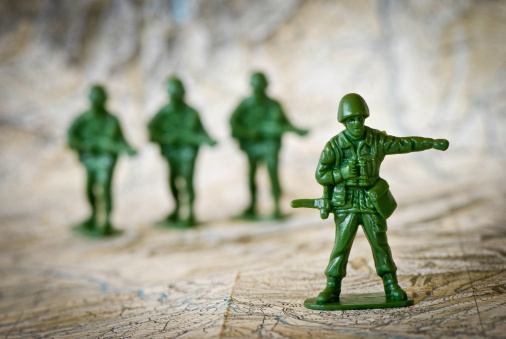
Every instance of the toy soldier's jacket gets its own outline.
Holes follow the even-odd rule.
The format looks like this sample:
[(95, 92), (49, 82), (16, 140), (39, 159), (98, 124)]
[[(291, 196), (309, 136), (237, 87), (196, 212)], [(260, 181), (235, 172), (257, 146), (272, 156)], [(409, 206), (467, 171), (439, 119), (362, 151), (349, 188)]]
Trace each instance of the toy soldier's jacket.
[(89, 110), (78, 117), (71, 126), (68, 132), (69, 148), (76, 150), (79, 154), (79, 159), (89, 170), (108, 169), (114, 166), (118, 154), (131, 148), (125, 139), (123, 135), (119, 121), (114, 115), (104, 112), (103, 116), (98, 117)]
[[(386, 155), (406, 153), (431, 149), (433, 139), (417, 137), (395, 137), (366, 126), (365, 137), (355, 145), (346, 135), (344, 131), (331, 139), (326, 145), (321, 154), (315, 177), (318, 183), (325, 186), (330, 186), (332, 194), (332, 205), (337, 212), (354, 213), (378, 213), (377, 208), (371, 199), (371, 195), (366, 193), (381, 181), (379, 174), (380, 166)], [(347, 163), (351, 163), (358, 167), (359, 174), (357, 178), (344, 179), (341, 172), (341, 167)], [(386, 182), (381, 182), (384, 191), (389, 189)]]
[(176, 158), (179, 160), (193, 160), (196, 156), (200, 144), (210, 141), (211, 139), (202, 124), (197, 111), (186, 104), (181, 108), (175, 109), (171, 103), (165, 106), (153, 117), (148, 126), (150, 134), (150, 140), (160, 145), (162, 155), (168, 158)]
[[(395, 272), (397, 269), (392, 257), (386, 234), (387, 226), (386, 220), (392, 213), (396, 206), (396, 202), (391, 194), (387, 182), (379, 177), (380, 166), (386, 155), (426, 150), (432, 148), (433, 139), (417, 137), (398, 137), (390, 136), (383, 132), (366, 127), (364, 139), (355, 142), (348, 138), (345, 131), (332, 138), (326, 145), (322, 152), (316, 172), (316, 180), (325, 187), (324, 191), (332, 196), (324, 196), (330, 199), (335, 218), (336, 230), (336, 239), (329, 263), (325, 272), (327, 276), (343, 278), (346, 274), (346, 266), (353, 241), (359, 224), (363, 225), (365, 233), (371, 246), (377, 272), (381, 276), (387, 273)], [(347, 163), (358, 168), (358, 177), (343, 179), (342, 167)]]
[(281, 145), (281, 140), (282, 134), (295, 129), (288, 120), (285, 115), (281, 104), (277, 101), (267, 97), (260, 101), (256, 101), (254, 97), (248, 97), (242, 101), (234, 111), (231, 117), (230, 122), (232, 130), (232, 137), (238, 139), (240, 148), (248, 153), (263, 154), (267, 152), (279, 152)]

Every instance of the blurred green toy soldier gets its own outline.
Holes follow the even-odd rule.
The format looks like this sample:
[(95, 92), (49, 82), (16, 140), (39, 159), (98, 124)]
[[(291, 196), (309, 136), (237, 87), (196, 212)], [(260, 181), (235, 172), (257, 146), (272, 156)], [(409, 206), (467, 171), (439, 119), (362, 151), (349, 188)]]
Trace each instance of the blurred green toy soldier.
[[(90, 89), (89, 99), (91, 103), (91, 108), (76, 119), (68, 130), (68, 143), (70, 148), (78, 152), (80, 162), (85, 166), (87, 174), (86, 192), (92, 211), (91, 216), (79, 226), (79, 229), (97, 234), (109, 235), (114, 232), (111, 222), (111, 214), (113, 206), (111, 189), (114, 169), (119, 153), (124, 152), (132, 156), (137, 152), (128, 144), (123, 135), (121, 127), (117, 118), (108, 112), (105, 106), (107, 99), (107, 94), (104, 88), (98, 84)], [(105, 208), (105, 221), (102, 230), (97, 230), (97, 215), (99, 211), (98, 206)]]
[[(194, 167), (200, 144), (216, 145), (216, 141), (211, 138), (203, 127), (197, 111), (185, 103), (185, 90), (180, 78), (172, 77), (168, 80), (167, 89), (170, 96), (170, 102), (161, 109), (149, 123), (150, 140), (160, 145), (161, 153), (168, 161), (169, 169), (169, 179), (170, 189), (175, 201), (175, 209), (163, 222), (192, 226), (196, 224), (194, 208), (195, 193), (193, 183)], [(181, 195), (177, 185), (180, 180), (184, 181), (186, 197), (188, 201), (188, 217), (184, 220), (180, 218)]]
[(450, 144), (447, 140), (416, 137), (395, 137), (363, 125), (369, 114), (368, 106), (360, 95), (352, 93), (344, 96), (339, 104), (338, 121), (344, 124), (346, 129), (331, 139), (322, 151), (316, 173), (316, 181), (324, 187), (323, 199), (300, 199), (292, 202), (292, 207), (310, 207), (320, 209), (322, 219), (328, 218), (329, 212), (334, 212), (336, 231), (335, 242), (326, 271), (327, 285), (315, 300), (316, 304), (311, 304), (311, 299), (306, 300), (305, 306), (316, 309), (332, 309), (317, 306), (339, 301), (341, 289), (341, 281), (346, 275), (346, 267), (353, 241), (359, 225), (362, 225), (366, 236), (371, 246), (377, 273), (383, 280), (386, 299), (392, 301), (408, 301), (411, 305), (413, 300), (408, 300), (405, 291), (399, 286), (396, 274), (397, 268), (393, 260), (386, 233), (387, 229), (386, 219), (392, 214), (397, 205), (389, 189), (388, 183), (379, 176), (380, 166), (386, 155), (407, 153), (431, 149), (446, 150)]
[(271, 182), (272, 195), (275, 203), (273, 218), (277, 219), (281, 217), (281, 213), (279, 203), (281, 195), (281, 189), (278, 176), (278, 162), (282, 136), (285, 132), (294, 132), (301, 136), (306, 135), (309, 131), (294, 127), (287, 119), (280, 103), (267, 95), (266, 91), (268, 84), (266, 77), (262, 72), (252, 74), (250, 82), (253, 92), (251, 96), (243, 100), (234, 111), (230, 120), (232, 132), (232, 137), (238, 140), (240, 148), (247, 154), (249, 166), (249, 187), (251, 200), (249, 206), (241, 216), (253, 219), (257, 217), (256, 205), (257, 190), (255, 180), (255, 175), (259, 162), (265, 162)]

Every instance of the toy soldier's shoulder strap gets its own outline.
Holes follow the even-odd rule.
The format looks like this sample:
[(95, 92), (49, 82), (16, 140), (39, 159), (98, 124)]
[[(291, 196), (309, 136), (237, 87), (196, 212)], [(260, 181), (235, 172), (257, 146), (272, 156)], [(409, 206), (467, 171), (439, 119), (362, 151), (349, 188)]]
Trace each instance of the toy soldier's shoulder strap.
[[(324, 187), (324, 197), (328, 197), (328, 198), (332, 199), (332, 204), (335, 206), (339, 206), (344, 205), (345, 201), (345, 194), (346, 194), (344, 181), (331, 186)], [(335, 155), (335, 161), (334, 168), (339, 169), (343, 161), (343, 152), (340, 146), (338, 141), (340, 134), (337, 135), (330, 140), (330, 144), (333, 151)]]
[(335, 156), (336, 162), (334, 166), (335, 168), (339, 168), (341, 165), (343, 155), (343, 151), (341, 149), (338, 144), (338, 140), (339, 134), (331, 139), (329, 143), (330, 143), (331, 147), (335, 154)]

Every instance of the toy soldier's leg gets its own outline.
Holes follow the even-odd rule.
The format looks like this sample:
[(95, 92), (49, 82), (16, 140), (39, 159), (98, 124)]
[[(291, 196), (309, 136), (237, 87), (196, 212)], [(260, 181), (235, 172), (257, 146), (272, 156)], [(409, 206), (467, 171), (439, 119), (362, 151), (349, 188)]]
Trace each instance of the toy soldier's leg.
[(250, 200), (251, 198), (250, 204), (243, 214), (247, 216), (252, 216), (256, 215), (256, 201), (257, 191), (255, 179), (258, 162), (259, 158), (257, 156), (247, 152), (249, 168), (249, 180)]
[(93, 188), (96, 180), (95, 176), (96, 172), (89, 168), (86, 168), (87, 181), (86, 184), (86, 193), (88, 201), (92, 210), (91, 215), (88, 219), (83, 222), (83, 226), (87, 228), (93, 229), (96, 224), (96, 217), (97, 213), (96, 200), (95, 194)]
[(179, 218), (180, 201), (179, 200), (179, 191), (177, 187), (177, 178), (179, 174), (178, 162), (174, 159), (168, 157), (169, 173), (169, 184), (170, 190), (175, 202), (175, 207), (173, 211), (167, 218), (168, 221), (176, 222)]
[(273, 217), (278, 218), (281, 216), (280, 208), (279, 204), (280, 204), (281, 189), (279, 181), (278, 172), (278, 151), (272, 152), (272, 154), (268, 154), (265, 159), (270, 179), (271, 183), (272, 195), (274, 200), (275, 206), (274, 210)]
[(350, 252), (358, 227), (359, 216), (357, 214), (349, 213), (335, 214), (336, 234), (334, 247), (331, 254), (329, 263), (325, 272), (327, 279), (327, 284), (325, 288), (318, 296), (316, 300), (317, 304), (323, 304), (339, 300), (341, 289), (341, 281), (346, 275), (346, 268)]
[(108, 168), (104, 169), (105, 173), (105, 176), (103, 184), (103, 192), (106, 217), (103, 233), (106, 234), (111, 234), (112, 230), (111, 215), (113, 207), (112, 190), (113, 173), (115, 167), (116, 159), (114, 159), (112, 163)]
[(386, 233), (387, 226), (385, 220), (379, 216), (374, 214), (363, 214), (362, 216), (365, 233), (371, 246), (372, 251), (377, 273), (383, 280), (386, 297), (398, 301), (407, 299), (407, 296), (405, 292), (398, 284), (396, 273), (397, 268), (393, 260)]
[(196, 158), (196, 154), (191, 158), (185, 161), (184, 165), (183, 163), (184, 168), (182, 169), (183, 175), (185, 181), (185, 185), (188, 197), (189, 211), (189, 215), (186, 221), (187, 226), (191, 226), (195, 225), (194, 207), (195, 193), (193, 184), (193, 180), (194, 170)]

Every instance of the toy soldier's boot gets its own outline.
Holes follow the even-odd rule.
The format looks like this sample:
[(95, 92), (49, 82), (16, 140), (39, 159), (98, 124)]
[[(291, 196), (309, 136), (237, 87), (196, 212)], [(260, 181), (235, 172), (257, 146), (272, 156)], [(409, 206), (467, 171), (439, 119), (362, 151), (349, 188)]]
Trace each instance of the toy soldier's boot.
[(112, 235), (113, 233), (113, 229), (110, 218), (111, 210), (107, 210), (106, 213), (106, 218), (104, 226), (102, 232), (103, 235)]
[(107, 222), (104, 226), (102, 233), (104, 235), (111, 235), (113, 233), (113, 229), (111, 224), (109, 223), (111, 222)]
[(385, 292), (387, 299), (399, 301), (407, 300), (407, 295), (405, 291), (399, 286), (396, 274), (395, 272), (391, 273), (387, 273), (382, 276), (384, 287)]
[(272, 218), (275, 219), (281, 219), (281, 209), (279, 207), (279, 202), (277, 199), (274, 203), (274, 212), (272, 212)]
[(281, 219), (282, 215), (281, 214), (280, 205), (280, 201), (279, 203), (280, 198), (279, 194), (277, 192), (273, 192), (275, 193), (273, 194), (275, 206), (272, 217), (274, 219)]
[(196, 224), (196, 220), (195, 220), (193, 204), (193, 200), (192, 198), (189, 202), (189, 214), (187, 219), (185, 223), (186, 226), (195, 226)]
[(81, 226), (86, 229), (88, 230), (92, 230), (95, 228), (96, 224), (96, 216), (94, 212), (89, 218), (83, 221), (80, 225)]
[(176, 200), (176, 205), (173, 211), (167, 216), (166, 220), (170, 222), (177, 222), (179, 219), (179, 210), (180, 208), (179, 201)]
[(242, 216), (246, 218), (254, 218), (256, 215), (256, 196), (252, 196), (250, 205), (243, 211)]
[(341, 282), (342, 278), (330, 277), (329, 275), (327, 278), (327, 284), (324, 290), (317, 295), (316, 303), (321, 305), (339, 300), (341, 289)]
[(176, 222), (178, 220), (179, 216), (179, 210), (176, 208), (172, 213), (167, 216), (166, 220), (172, 222)]
[(189, 215), (185, 222), (184, 221), (185, 226), (189, 227), (197, 225), (196, 224), (196, 223), (195, 219), (193, 215)]

